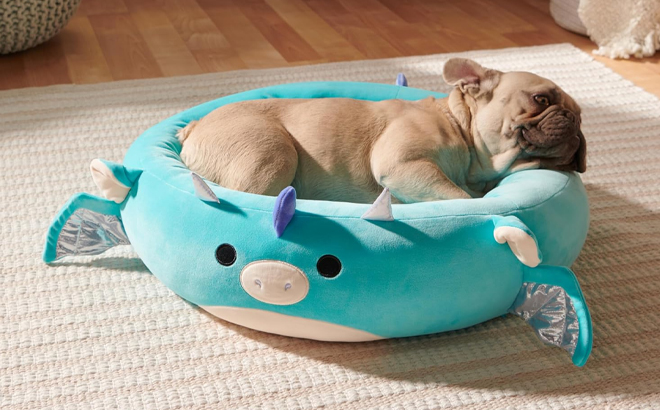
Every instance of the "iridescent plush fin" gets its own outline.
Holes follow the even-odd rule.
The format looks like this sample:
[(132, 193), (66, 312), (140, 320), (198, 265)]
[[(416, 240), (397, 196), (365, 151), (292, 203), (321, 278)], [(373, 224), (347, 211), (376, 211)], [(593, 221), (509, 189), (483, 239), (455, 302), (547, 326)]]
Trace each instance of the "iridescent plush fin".
[(65, 256), (88, 255), (100, 254), (110, 248), (120, 245), (126, 245), (130, 244), (123, 227), (120, 215), (120, 207), (116, 202), (84, 193), (80, 193), (73, 196), (61, 209), (51, 224), (49, 229), (43, 254), (43, 260), (48, 263), (55, 261)]
[(539, 266), (535, 268), (524, 267), (523, 284), (516, 299), (508, 311), (523, 318), (527, 323), (533, 327), (540, 340), (547, 344), (563, 348), (571, 355), (573, 363), (578, 366), (584, 366), (590, 354), (592, 346), (592, 327), (590, 315), (582, 293), (574, 274), (570, 269), (554, 266)]

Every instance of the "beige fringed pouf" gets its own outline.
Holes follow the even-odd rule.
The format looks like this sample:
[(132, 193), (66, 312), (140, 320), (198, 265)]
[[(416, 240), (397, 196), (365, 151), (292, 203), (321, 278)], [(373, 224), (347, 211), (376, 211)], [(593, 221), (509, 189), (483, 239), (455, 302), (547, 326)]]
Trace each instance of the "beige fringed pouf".
[(628, 58), (633, 57), (640, 58), (653, 56), (660, 47), (660, 0), (550, 0), (550, 13), (558, 25), (568, 30), (587, 36), (600, 47), (593, 53), (611, 58)]
[(80, 4), (80, 0), (0, 0), (0, 54), (6, 54), (23, 50), (35, 46), (48, 40), (54, 36), (65, 26)]

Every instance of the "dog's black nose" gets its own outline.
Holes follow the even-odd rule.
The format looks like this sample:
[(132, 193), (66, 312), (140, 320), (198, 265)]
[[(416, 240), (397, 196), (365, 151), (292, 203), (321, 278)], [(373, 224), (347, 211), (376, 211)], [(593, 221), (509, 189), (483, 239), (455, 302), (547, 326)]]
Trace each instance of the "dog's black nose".
[(557, 145), (567, 140), (576, 136), (578, 131), (578, 126), (575, 115), (571, 112), (567, 110), (562, 110), (550, 113), (540, 121), (537, 127), (541, 132), (534, 144), (543, 147), (549, 147)]

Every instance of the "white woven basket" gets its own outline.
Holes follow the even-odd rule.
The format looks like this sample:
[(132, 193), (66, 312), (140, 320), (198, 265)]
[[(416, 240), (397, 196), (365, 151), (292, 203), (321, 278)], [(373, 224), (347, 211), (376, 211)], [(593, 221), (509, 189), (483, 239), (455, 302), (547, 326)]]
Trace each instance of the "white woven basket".
[(80, 0), (0, 0), (0, 54), (6, 54), (23, 50), (35, 46), (48, 40), (54, 36), (63, 28), (79, 6)]

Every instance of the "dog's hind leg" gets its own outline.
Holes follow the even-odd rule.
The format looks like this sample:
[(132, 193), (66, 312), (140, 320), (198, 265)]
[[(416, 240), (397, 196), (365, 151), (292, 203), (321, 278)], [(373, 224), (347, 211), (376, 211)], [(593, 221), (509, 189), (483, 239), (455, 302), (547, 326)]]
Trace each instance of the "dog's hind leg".
[(269, 148), (260, 152), (253, 156), (254, 162), (247, 170), (241, 170), (241, 176), (235, 179), (233, 189), (265, 195), (276, 196), (286, 187), (292, 185), (296, 172), (298, 164), (298, 154), (293, 144), (290, 136), (287, 132), (285, 137), (284, 135), (271, 144), (268, 144)]
[(199, 121), (193, 120), (184, 127), (179, 130), (178, 129), (177, 136), (181, 144), (183, 144)]
[(203, 118), (198, 125), (190, 125), (182, 130), (179, 137), (183, 141), (181, 155), (183, 161), (189, 169), (203, 177), (229, 189), (258, 194), (277, 196), (282, 189), (292, 184), (298, 164), (298, 155), (292, 136), (277, 122), (255, 116), (245, 116), (232, 119), (231, 125), (226, 126), (222, 120), (211, 123), (205, 123)]

